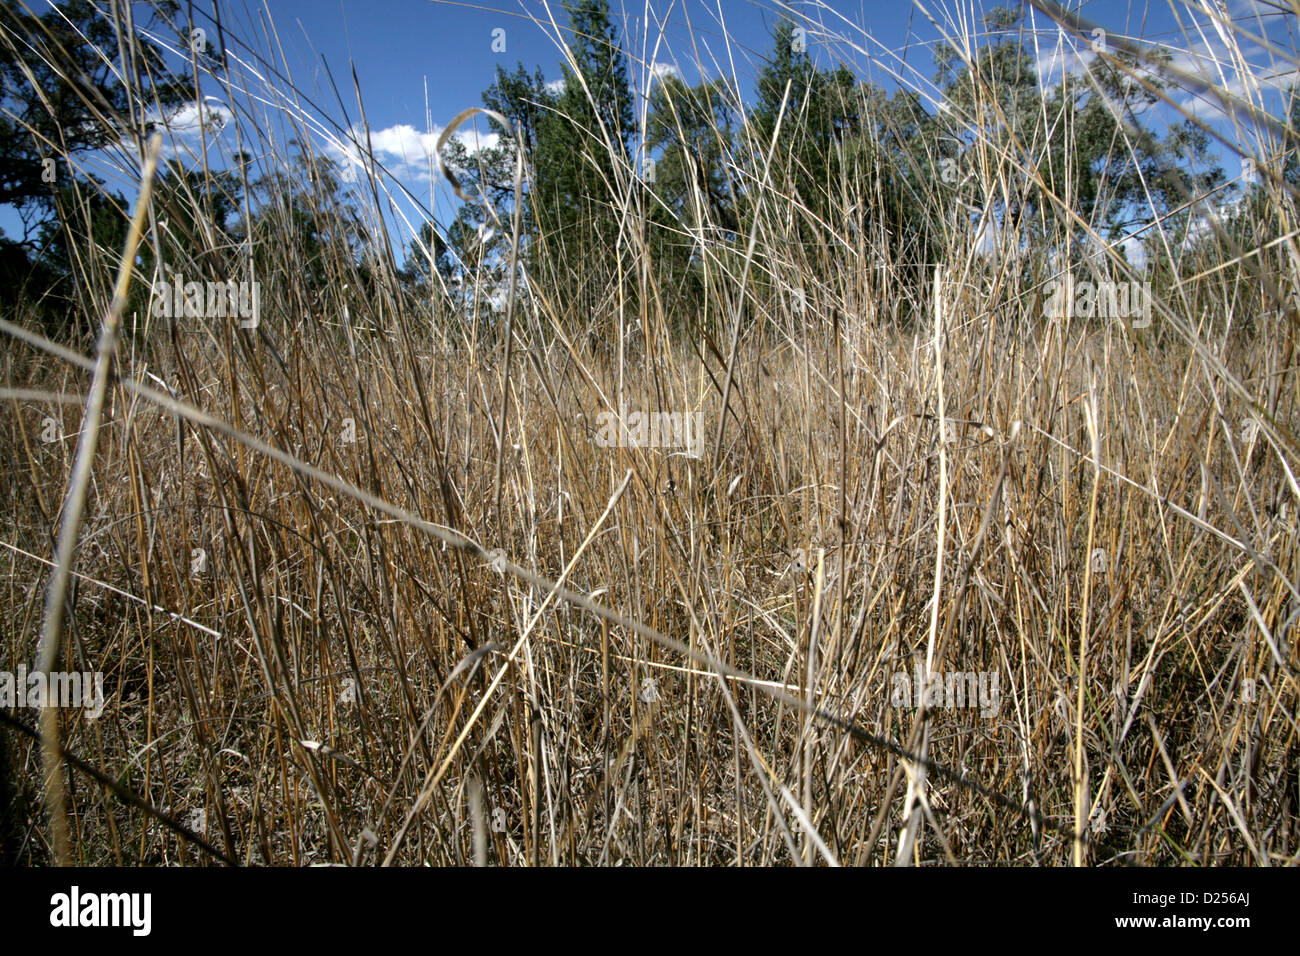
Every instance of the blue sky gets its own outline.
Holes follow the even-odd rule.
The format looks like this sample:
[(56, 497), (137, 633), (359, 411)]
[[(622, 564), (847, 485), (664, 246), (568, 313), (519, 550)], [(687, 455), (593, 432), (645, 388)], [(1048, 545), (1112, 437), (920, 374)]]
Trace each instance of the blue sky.
[[(346, 163), (345, 150), (322, 114), (343, 127), (361, 120), (351, 79), (355, 67), (377, 158), (427, 206), (430, 202), (429, 153), (440, 129), (461, 109), (478, 105), (498, 66), (540, 66), (549, 81), (561, 77), (556, 37), (566, 35), (567, 20), (560, 3), (485, 1), (479, 4), (418, 0), (268, 0), (265, 6), (222, 5), (222, 21), (226, 31), (256, 45), (320, 110), (299, 104), (315, 131), (317, 146)], [(650, 5), (624, 6), (614, 0), (614, 18), (632, 62), (633, 86), (643, 92), (656, 72), (677, 71), (688, 82), (721, 74), (733, 75), (748, 99), (783, 4), (769, 0), (651, 0)], [(852, 3), (830, 0), (788, 5), (822, 26), (809, 29), (808, 51), (823, 68), (846, 62), (858, 75), (891, 90), (901, 81), (926, 89), (933, 72), (929, 50), (940, 34), (927, 15), (955, 34), (958, 22), (972, 23), (971, 7), (951, 2)], [(1178, 65), (1236, 89), (1245, 88), (1241, 77), (1223, 62), (1224, 44), (1198, 3), (1133, 3), (1122, 0), (1096, 0), (1077, 6), (1082, 15), (1116, 33), (1172, 46)], [(1254, 32), (1260, 32), (1293, 57), (1297, 47), (1294, 17), (1279, 17), (1265, 0), (1229, 0), (1227, 12)], [(1066, 42), (1046, 17), (1032, 10), (1028, 22), (1038, 28), (1040, 74), (1057, 79), (1063, 69), (1077, 70), (1088, 55), (1086, 44)], [(1255, 44), (1246, 45), (1254, 71), (1270, 76), (1262, 93), (1265, 106), (1276, 114), (1281, 97), (1275, 92), (1293, 78), (1296, 66)], [(243, 102), (266, 116), (277, 116), (277, 108), (264, 106), (268, 86), (250, 75), (267, 67), (255, 64), (246, 47), (229, 48), (247, 67), (231, 69), (245, 78)], [(404, 248), (408, 226), (419, 223), (418, 209), (398, 200), (398, 215), (387, 214), (397, 245)], [(235, 147), (232, 127), (207, 136), (207, 148), (216, 164)], [(182, 116), (175, 122), (179, 150), (197, 149), (200, 132)], [(437, 218), (445, 223), (453, 206), (444, 183), (432, 183)], [(1183, 103), (1196, 114), (1227, 129), (1220, 113), (1189, 95)], [(281, 111), (271, 124), (281, 148), (292, 133)], [(225, 90), (209, 79), (202, 90), (220, 110)], [(0, 228), (13, 235), (16, 217), (0, 208)], [(194, 22), (216, 39), (211, 20), (199, 14)], [(344, 103), (340, 108), (326, 71), (327, 65)], [(269, 85), (286, 92), (287, 83), (273, 79)], [(115, 185), (111, 172), (89, 165)], [(277, 32), (269, 34), (268, 12)]]

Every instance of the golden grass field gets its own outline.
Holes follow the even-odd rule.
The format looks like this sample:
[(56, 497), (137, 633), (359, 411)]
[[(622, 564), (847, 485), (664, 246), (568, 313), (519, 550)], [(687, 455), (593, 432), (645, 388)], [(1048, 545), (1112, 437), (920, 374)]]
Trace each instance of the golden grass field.
[[(162, 322), (139, 307), (121, 313), (111, 374), (93, 365), (122, 250), (86, 248), (87, 334), (55, 345), (29, 315), (4, 316), (0, 544), (0, 669), (34, 664), (43, 628), (60, 668), (104, 672), (105, 710), (97, 721), (54, 711), (58, 746), (41, 748), (37, 711), (12, 710), (3, 731), (13, 802), (1, 847), (18, 863), (165, 864), (818, 865), (1272, 865), (1294, 863), (1300, 847), (1296, 619), (1300, 612), (1296, 205), (1293, 188), (1264, 176), (1267, 198), (1240, 262), (1228, 237), (1174, 251), (1154, 267), (1152, 325), (1043, 314), (1044, 253), (982, 257), (969, 228), (951, 226), (935, 263), (902, 264), (867, 230), (831, 223), (843, 242), (809, 250), (795, 237), (798, 212), (776, 182), (755, 191), (752, 233), (706, 257), (706, 306), (685, 322), (663, 306), (635, 194), (609, 214), (628, 225), (623, 247), (531, 275), (502, 314), (453, 315), (447, 302), (415, 299), (382, 267), (367, 277), (341, 247), (323, 261), (328, 285), (309, 288), (290, 231), (261, 250), (259, 324)], [(598, 414), (622, 410), (700, 415), (699, 451), (598, 443)], [(899, 700), (925, 670), (998, 690), (979, 707)], [(62, 615), (48, 603), (65, 500), (84, 502)], [(84, 489), (72, 477), (97, 381), (105, 397)], [(167, 251), (172, 269), (229, 252), (221, 245)], [(1026, 172), (1010, 154), (992, 154), (992, 178)], [(272, 163), (289, 164), (283, 144), (265, 131)], [(140, 243), (157, 235), (144, 207)]]

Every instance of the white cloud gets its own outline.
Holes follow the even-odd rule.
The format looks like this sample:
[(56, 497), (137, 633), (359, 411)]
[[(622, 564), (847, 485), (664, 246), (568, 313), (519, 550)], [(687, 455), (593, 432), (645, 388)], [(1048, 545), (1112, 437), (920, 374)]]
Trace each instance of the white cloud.
[[(234, 121), (234, 112), (216, 97), (206, 96), (202, 103), (202, 110), (198, 101), (189, 101), (164, 116), (159, 110), (151, 110), (146, 120), (164, 135), (164, 155), (171, 159), (184, 159), (187, 163), (199, 159), (206, 138), (208, 150), (221, 140), (223, 131)], [(134, 154), (135, 146), (133, 140), (124, 136), (118, 143), (118, 148)]]
[[(371, 131), (368, 144), (376, 154), (396, 157), (405, 162), (425, 160), (433, 154), (439, 132), (421, 132), (406, 123), (383, 129)], [(358, 141), (366, 142), (364, 131), (358, 131)]]
[(1085, 74), (1085, 58), (1078, 48), (1069, 42), (1068, 38), (1061, 34), (1056, 44), (1050, 47), (1040, 45), (1035, 66), (1040, 85), (1045, 87), (1059, 83), (1065, 74), (1080, 76)]
[(197, 102), (187, 103), (165, 118), (159, 117), (154, 120), (176, 136), (187, 137), (198, 137), (203, 130), (205, 123), (209, 132), (219, 132), (234, 118), (234, 114), (228, 107), (211, 97), (206, 97), (201, 109)]
[[(1289, 34), (1277, 28), (1276, 10), (1252, 0), (1233, 0), (1228, 6), (1214, 11), (1214, 16), (1204, 9), (1189, 8), (1189, 19), (1182, 24), (1182, 43), (1172, 43), (1170, 66), (1230, 95), (1267, 109), (1278, 102), (1271, 97), (1300, 80), (1300, 73), (1293, 62), (1281, 57), (1245, 36), (1240, 30), (1261, 34), (1285, 50), (1291, 45)], [(1227, 117), (1216, 98), (1179, 86), (1175, 79), (1168, 93), (1173, 101), (1192, 115), (1204, 121), (1217, 121)], [(1256, 19), (1256, 13), (1274, 13), (1265, 21)], [(1229, 24), (1218, 20), (1225, 13), (1229, 13)]]
[[(422, 132), (408, 124), (399, 124), (387, 128), (370, 131), (368, 144), (378, 162), (395, 174), (401, 176), (426, 176), (439, 139), (444, 128), (437, 126), (427, 132)], [(364, 129), (358, 128), (353, 131), (356, 143), (331, 144), (330, 151), (332, 158), (342, 166), (360, 170), (365, 166), (361, 150), (367, 146), (367, 137)], [(477, 133), (473, 127), (462, 127), (452, 136), (472, 154), (480, 149), (494, 149), (499, 143), (499, 134), (486, 132)]]
[[(1231, 36), (1227, 26), (1215, 24), (1203, 14), (1184, 24), (1181, 41), (1170, 47), (1172, 67), (1277, 116), (1282, 93), (1291, 85), (1300, 82), (1300, 70), (1238, 34)], [(1080, 38), (1058, 29), (1053, 43), (1041, 43), (1036, 49), (1036, 72), (1044, 88), (1057, 84), (1068, 74), (1079, 83), (1088, 84), (1087, 73), (1097, 56), (1088, 37)], [(1196, 91), (1172, 78), (1164, 94), (1181, 110), (1203, 122), (1218, 123), (1231, 119), (1216, 97)], [(1256, 30), (1251, 11), (1254, 0), (1234, 0), (1234, 18), (1248, 30)], [(1135, 75), (1158, 86), (1164, 81), (1152, 70), (1140, 66)], [(1155, 115), (1168, 122), (1181, 122), (1180, 116), (1157, 103)], [(1239, 111), (1236, 120), (1249, 128), (1248, 114)], [(1228, 41), (1239, 44), (1240, 60)], [(1136, 39), (1149, 47), (1157, 44)]]
[[(1104, 35), (1081, 38), (1058, 28), (1055, 42), (1050, 45), (1041, 43), (1036, 47), (1037, 55), (1035, 68), (1041, 86), (1045, 88), (1059, 84), (1067, 74), (1076, 79), (1086, 80), (1089, 70), (1094, 69), (1102, 57), (1093, 43), (1106, 47), (1108, 40)], [(1150, 76), (1149, 71), (1140, 68), (1134, 72), (1140, 76)], [(1113, 44), (1109, 49), (1114, 52)]]
[[(1247, 62), (1244, 70), (1238, 70), (1232, 59), (1226, 53), (1218, 53), (1204, 49), (1176, 57), (1172, 64), (1205, 82), (1213, 85), (1234, 99), (1261, 106), (1267, 111), (1278, 103), (1269, 94), (1282, 93), (1290, 86), (1300, 81), (1300, 73), (1291, 64), (1285, 67), (1275, 62), (1267, 66)], [(1211, 95), (1189, 91), (1174, 100), (1191, 114), (1205, 121), (1224, 119), (1228, 115), (1217, 99)], [(1243, 114), (1239, 119), (1248, 122)]]
[(562, 92), (565, 88), (566, 83), (563, 77), (549, 82), (545, 84), (546, 89), (552, 93), (557, 95)]
[(673, 64), (664, 62), (656, 62), (650, 68), (653, 75), (660, 80), (671, 78), (680, 78), (679, 72)]
[(1127, 260), (1136, 271), (1144, 270), (1147, 262), (1146, 250), (1142, 241), (1137, 236), (1129, 235), (1117, 243), (1121, 248)]

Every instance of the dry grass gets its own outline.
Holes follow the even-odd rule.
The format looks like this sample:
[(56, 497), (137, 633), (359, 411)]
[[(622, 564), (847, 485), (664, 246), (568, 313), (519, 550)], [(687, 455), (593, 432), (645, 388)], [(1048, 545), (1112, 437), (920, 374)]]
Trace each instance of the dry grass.
[[(805, 253), (792, 236), (801, 210), (763, 175), (762, 154), (735, 159), (755, 191), (754, 238), (711, 254), (706, 313), (682, 336), (662, 309), (642, 231), (630, 227), (621, 269), (591, 274), (605, 313), (575, 314), (557, 289), (535, 276), (516, 304), (513, 357), (491, 315), (455, 322), (442, 303), (413, 303), (377, 254), (368, 275), (339, 247), (322, 260), (325, 285), (310, 289), (289, 238), (255, 252), (263, 286), (260, 325), (125, 326), (85, 511), (61, 666), (105, 672), (108, 703), (100, 720), (63, 719), (63, 748), (155, 809), (125, 806), (106, 785), (67, 768), (72, 858), (87, 864), (211, 863), (195, 836), (238, 863), (726, 865), (939, 863), (1261, 864), (1294, 862), (1298, 841), (1297, 640), (1296, 334), (1294, 240), (1206, 278), (1159, 286), (1152, 328), (1041, 315), (1045, 255), (984, 262), (969, 231), (950, 231), (938, 284), (844, 221), (841, 244)], [(4, 668), (32, 658), (88, 374), (29, 332), (21, 343), (6, 323), (5, 389), (1, 420), (6, 505), (0, 515)], [(704, 455), (598, 445), (597, 413), (618, 408), (704, 413)], [(931, 670), (999, 674), (999, 710), (896, 706), (893, 676)], [(8, 741), (26, 800), (20, 862), (52, 858), (34, 742), (11, 728)], [(1257, 245), (1295, 233), (1294, 194), (1273, 179)], [(231, 250), (163, 240), (168, 269), (202, 275)], [(1197, 267), (1186, 254), (1182, 278), (1233, 258), (1227, 238)], [(44, 417), (60, 421), (61, 441), (40, 441)], [(637, 224), (638, 197), (609, 213)], [(1004, 154), (992, 176), (1026, 173)], [(278, 124), (239, 118), (264, 137)]]

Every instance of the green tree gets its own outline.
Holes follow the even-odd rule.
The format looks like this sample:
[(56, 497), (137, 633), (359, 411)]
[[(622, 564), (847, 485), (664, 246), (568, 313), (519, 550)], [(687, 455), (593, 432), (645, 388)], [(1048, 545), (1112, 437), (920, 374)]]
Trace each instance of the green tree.
[(735, 237), (741, 228), (734, 180), (728, 172), (735, 148), (736, 114), (721, 80), (688, 87), (678, 76), (668, 76), (651, 90), (644, 147), (658, 154), (652, 159), (654, 200), (645, 209), (651, 247), (661, 289), (675, 290), (677, 302), (688, 310), (698, 305), (702, 288), (696, 262), (700, 234), (710, 243)]
[[(1286, 182), (1294, 188), (1300, 187), (1300, 149), (1293, 145), (1289, 144), (1283, 162), (1283, 176)], [(1287, 89), (1286, 99), (1288, 106), (1288, 125), (1292, 131), (1300, 131), (1300, 88), (1292, 86)]]
[[(502, 137), (496, 145), (471, 151), (458, 139), (452, 139), (444, 150), (443, 161), (456, 175), (464, 192), (474, 200), (462, 203), (447, 231), (447, 240), (442, 256), (442, 267), (454, 298), (463, 306), (472, 306), (474, 293), (495, 288), (508, 269), (514, 201), (515, 141)], [(526, 247), (531, 220), (524, 195), (524, 232), (520, 242)]]
[[(241, 208), (242, 194), (242, 179), (234, 169), (205, 171), (200, 168), (165, 169), (156, 178), (154, 188), (154, 205), (166, 244), (164, 258), (170, 269), (188, 268), (207, 273), (210, 279), (224, 279), (232, 266), (232, 255), (236, 241), (231, 233), (231, 225)], [(149, 256), (147, 247), (143, 254)]]
[[(454, 171), (464, 192), (476, 201), (462, 203), (447, 230), (446, 241), (434, 236), (440, 247), (434, 259), (450, 291), (465, 305), (474, 289), (491, 288), (505, 275), (513, 215), (517, 144), (522, 143), (526, 170), (533, 169), (547, 115), (555, 109), (557, 96), (548, 88), (540, 67), (530, 75), (521, 62), (512, 73), (498, 66), (495, 79), (482, 95), (483, 106), (504, 116), (510, 122), (511, 130), (489, 118), (490, 131), (498, 136), (495, 144), (470, 151), (460, 139), (452, 139), (444, 150), (443, 162)], [(522, 261), (527, 262), (536, 227), (530, 196), (532, 176), (526, 172), (523, 182), (521, 244)], [(426, 275), (428, 270), (428, 256), (413, 242), (412, 253)], [(495, 275), (480, 275), (486, 269)]]
[[(161, 49), (137, 29), (138, 87), (132, 90), (123, 85), (115, 68), (117, 41), (114, 26), (101, 8), (87, 0), (68, 0), (38, 17), (22, 4), (0, 6), (0, 165), (0, 204), (12, 205), (24, 212), (36, 206), (41, 216), (33, 227), (34, 231), (55, 215), (49, 160), (54, 160), (54, 184), (67, 185), (71, 174), (66, 163), (69, 157), (110, 146), (139, 128), (133, 102), (148, 102), (163, 110), (174, 107), (187, 97), (184, 82), (167, 69)], [(153, 8), (156, 21), (175, 15), (176, 3), (159, 3)]]
[(357, 210), (341, 191), (340, 169), (328, 158), (310, 155), (295, 141), (292, 145), (300, 149), (288, 171), (274, 170), (250, 184), (252, 212), (251, 221), (241, 224), (236, 236), (251, 252), (259, 275), (265, 276), (292, 263), (307, 288), (320, 293), (348, 281), (357, 272), (366, 273), (362, 265), (370, 248), (370, 235)]
[[(979, 167), (982, 175), (964, 179), (965, 189), (951, 191), (955, 205), (991, 207), (1001, 222), (1013, 225), (1028, 244), (1040, 245), (1060, 235), (1062, 227), (1073, 236), (1076, 254), (1086, 254), (1084, 222), (1107, 241), (1119, 238), (1130, 228), (1176, 208), (1222, 181), (1222, 171), (1211, 160), (1207, 135), (1189, 121), (1170, 126), (1162, 137), (1153, 132), (1151, 111), (1165, 85), (1156, 71), (1116, 49), (1094, 54), (1085, 78), (1066, 73), (1061, 82), (1043, 94), (1032, 54), (1015, 28), (1021, 14), (1000, 7), (990, 15), (989, 26), (1003, 32), (998, 39), (981, 48), (968, 66), (951, 49), (936, 57), (948, 107), (938, 119), (941, 135), (956, 144), (965, 168)], [(997, 157), (1010, 157), (1008, 178), (996, 174)], [(1022, 172), (1036, 169), (1043, 185)], [(1152, 89), (1147, 89), (1134, 78), (1140, 75)]]
[[(565, 4), (573, 34), (569, 50), (573, 65), (563, 64), (564, 86), (554, 107), (543, 116), (539, 125), (532, 197), (538, 233), (545, 240), (549, 268), (558, 282), (564, 283), (577, 262), (591, 264), (607, 261), (617, 242), (622, 187), (629, 165), (629, 145), (633, 132), (633, 115), (627, 63), (610, 16), (607, 0), (574, 0)], [(571, 290), (570, 300), (581, 310), (589, 310), (600, 291), (587, 282)]]
[(47, 317), (58, 315), (66, 330), (69, 307), (79, 303), (82, 314), (91, 310), (88, 296), (102, 291), (94, 275), (83, 270), (100, 265), (110, 248), (115, 264), (128, 213), (121, 196), (108, 194), (101, 179), (75, 174), (77, 156), (114, 145), (141, 132), (140, 103), (164, 115), (188, 97), (185, 83), (167, 69), (162, 50), (149, 36), (164, 32), (179, 8), (173, 1), (150, 4), (144, 19), (135, 21), (133, 72), (125, 86), (117, 67), (117, 30), (103, 7), (85, 0), (67, 0), (39, 15), (23, 4), (0, 5), (0, 203), (15, 209), (24, 227), (19, 239), (1, 239), (6, 278), (0, 300), (11, 307), (20, 299), (44, 301)]
[(418, 238), (410, 240), (404, 267), (399, 274), (399, 279), (414, 293), (424, 298), (436, 293), (440, 294), (451, 276), (454, 264), (447, 243), (432, 223), (426, 221), (420, 228)]
[[(548, 88), (540, 66), (530, 76), (521, 61), (513, 74), (497, 66), (495, 80), (482, 96), (484, 106), (501, 114), (509, 120), (522, 141), (526, 155), (530, 161), (535, 157), (540, 139), (541, 129), (546, 117), (556, 106), (556, 95)], [(492, 120), (493, 129), (507, 139), (506, 131)]]
[(653, 89), (649, 105), (645, 143), (647, 150), (662, 151), (655, 161), (655, 190), (669, 210), (685, 225), (712, 225), (731, 233), (738, 232), (739, 223), (732, 179), (727, 173), (726, 163), (734, 147), (735, 112), (728, 99), (725, 84), (720, 80), (689, 87), (677, 76), (669, 76)]
[(789, 196), (795, 203), (816, 213), (824, 208), (828, 180), (826, 163), (829, 159), (826, 96), (828, 77), (814, 65), (807, 51), (804, 35), (792, 21), (783, 18), (774, 30), (772, 55), (757, 78), (755, 104), (751, 112), (750, 145), (759, 158), (766, 155), (780, 124), (780, 135), (772, 152), (772, 182), (777, 190)]
[[(769, 192), (754, 191), (740, 203), (743, 221), (773, 213), (774, 205), (787, 210), (789, 245), (782, 250), (798, 249), (797, 267), (802, 277), (836, 286), (853, 285), (856, 280), (843, 274), (838, 248), (841, 242), (867, 242), (873, 256), (885, 245), (892, 249), (895, 266), (904, 257), (918, 261), (930, 228), (925, 200), (932, 187), (922, 182), (918, 136), (930, 122), (914, 94), (899, 91), (892, 99), (872, 84), (860, 82), (846, 66), (821, 71), (808, 53), (806, 36), (789, 20), (780, 21), (774, 30), (772, 51), (758, 79), (745, 141), (753, 161), (751, 183), (760, 180), (770, 150)], [(780, 268), (772, 274), (780, 283)]]

